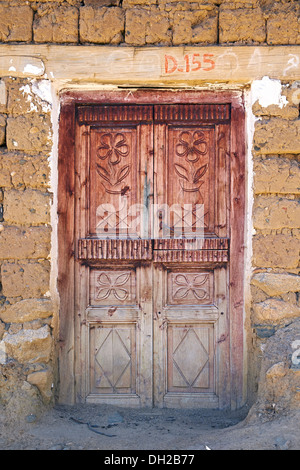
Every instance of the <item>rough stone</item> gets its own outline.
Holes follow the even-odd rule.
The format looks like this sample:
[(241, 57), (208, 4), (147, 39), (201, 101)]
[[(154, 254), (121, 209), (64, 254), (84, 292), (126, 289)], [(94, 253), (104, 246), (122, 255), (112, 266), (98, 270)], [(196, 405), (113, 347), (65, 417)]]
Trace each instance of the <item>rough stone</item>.
[(271, 157), (263, 158), (259, 157), (254, 160), (254, 192), (257, 193), (300, 194), (300, 165), (298, 161), (287, 158), (274, 156), (276, 157)]
[(193, 11), (176, 11), (173, 18), (173, 45), (186, 44), (196, 44), (194, 43), (212, 44), (217, 43), (218, 37), (218, 19), (217, 10), (212, 11), (210, 10), (197, 10)]
[(118, 44), (123, 40), (124, 22), (124, 13), (122, 9), (118, 7), (110, 7), (94, 8), (90, 6), (80, 8), (80, 42), (85, 43), (114, 44)]
[(300, 315), (300, 309), (298, 306), (291, 304), (279, 299), (270, 298), (262, 302), (257, 304), (253, 304), (253, 313), (252, 320), (254, 324), (280, 324), (280, 325), (289, 323)]
[(4, 115), (0, 115), (0, 146), (3, 146), (5, 144), (6, 130), (6, 116)]
[(14, 361), (10, 360), (8, 363), (0, 365), (0, 404), (4, 405), (5, 413), (5, 419), (7, 424), (14, 424), (17, 422), (22, 422), (25, 416), (32, 414), (39, 414), (44, 410), (44, 406), (37, 388), (33, 386), (26, 381), (26, 375), (22, 369), (22, 365), (18, 364)]
[[(82, 0), (38, 0), (26, 0), (30, 5), (31, 3), (32, 8), (36, 11), (40, 4), (54, 4), (52, 5), (66, 4), (77, 7), (81, 5), (82, 4)], [(17, 1), (19, 0), (15, 0)]]
[[(108, 6), (118, 6), (120, 2), (120, 0), (84, 0), (84, 5), (87, 6), (99, 7)], [(157, 0), (153, 0), (155, 1)]]
[(266, 377), (267, 379), (271, 379), (283, 377), (286, 375), (287, 371), (286, 367), (284, 362), (280, 362), (273, 365), (268, 369), (266, 373)]
[(151, 44), (170, 45), (172, 39), (168, 14), (166, 12), (158, 10), (148, 10), (140, 8), (134, 8), (126, 10), (126, 18), (125, 41), (127, 44), (139, 46), (140, 45)]
[(298, 106), (292, 102), (289, 102), (285, 105), (281, 106), (272, 104), (266, 107), (262, 107), (257, 100), (252, 107), (252, 111), (255, 116), (271, 117), (272, 116), (276, 117), (280, 117), (284, 119), (297, 119), (299, 116), (299, 106)]
[(13, 335), (5, 333), (2, 340), (5, 345), (7, 355), (22, 364), (39, 362), (46, 363), (50, 361), (52, 346), (52, 341), (49, 327), (47, 325), (37, 330), (22, 330), (16, 334)]
[(300, 44), (299, 24), (298, 20), (299, 14), (299, 4), (285, 4), (284, 6), (280, 5), (279, 8), (275, 3), (275, 7), (269, 15), (267, 22), (267, 40), (268, 44), (272, 45), (289, 44)]
[(32, 31), (33, 11), (29, 5), (16, 5), (10, 6), (9, 4), (1, 3), (0, 6), (0, 42), (9, 42), (13, 41), (20, 42), (27, 42), (32, 40)]
[(35, 154), (39, 152), (50, 152), (52, 143), (51, 140), (52, 137), (51, 132), (51, 122), (49, 114), (44, 114), (32, 113), (30, 114), (22, 115), (15, 117), (10, 117), (7, 119), (6, 140), (8, 150), (19, 150)]
[(50, 185), (49, 177), (50, 169), (46, 157), (29, 157), (21, 154), (17, 155), (9, 154), (11, 153), (0, 152), (0, 187), (5, 188), (23, 189), (27, 188), (36, 189), (47, 189)]
[(299, 260), (300, 244), (299, 240), (295, 237), (282, 234), (270, 234), (266, 235), (258, 234), (253, 237), (253, 265), (257, 267), (268, 268), (268, 267), (277, 268), (293, 269), (299, 267)]
[(0, 342), (2, 338), (5, 331), (5, 325), (0, 319)]
[(223, 10), (222, 8), (219, 14), (219, 43), (243, 43), (247, 44), (264, 42), (266, 38), (266, 34), (265, 21), (262, 10), (260, 8), (250, 9), (244, 8), (233, 10), (227, 8), (226, 4)]
[(295, 228), (299, 227), (300, 213), (300, 204), (298, 200), (283, 198), (264, 196), (257, 196), (255, 199), (253, 209), (253, 227), (260, 230), (267, 229)]
[(12, 116), (17, 116), (32, 113), (50, 113), (51, 109), (50, 103), (51, 99), (49, 95), (50, 87), (49, 81), (45, 80), (26, 80), (15, 80), (10, 83), (8, 87), (8, 96), (7, 111)]
[(141, 5), (146, 6), (151, 5), (155, 5), (157, 4), (157, 0), (123, 0), (122, 6), (124, 7), (122, 8), (129, 8), (133, 6)]
[(255, 151), (261, 154), (300, 154), (300, 120), (287, 120), (279, 118), (272, 118), (268, 120), (263, 120), (256, 122), (253, 143)]
[(267, 339), (264, 345), (264, 352), (261, 365), (259, 380), (258, 395), (255, 403), (251, 409), (247, 419), (249, 422), (254, 417), (261, 414), (265, 416), (272, 416), (277, 415), (282, 412), (290, 411), (299, 408), (299, 388), (300, 370), (293, 370), (291, 366), (291, 358), (294, 351), (293, 347), (294, 341), (298, 338), (300, 341), (300, 321), (296, 320), (285, 327), (279, 329), (271, 337)]
[(41, 5), (36, 13), (33, 24), (33, 29), (34, 41), (38, 43), (44, 43), (48, 42), (59, 43), (76, 43), (78, 40), (78, 8), (67, 5), (54, 6), (52, 5)]
[(7, 112), (7, 90), (6, 81), (5, 79), (1, 79), (0, 82), (0, 112)]
[(5, 297), (11, 298), (15, 297), (30, 298), (39, 298), (44, 296), (49, 290), (50, 266), (48, 261), (31, 263), (29, 262), (15, 263), (4, 262), (1, 267), (2, 288), (2, 292)]
[(270, 296), (279, 296), (288, 292), (296, 292), (300, 291), (300, 276), (292, 274), (286, 273), (273, 273), (263, 272), (254, 274), (251, 281), (252, 284), (260, 288)]
[(50, 170), (48, 161), (46, 157), (42, 155), (32, 156), (25, 155), (17, 152), (0, 151), (0, 187), (5, 188), (25, 189), (26, 188), (39, 189), (48, 188), (50, 185)]
[(41, 394), (41, 395), (43, 399), (44, 403), (50, 403), (52, 399), (52, 391), (53, 375), (51, 370), (49, 369), (44, 369), (44, 370), (33, 372), (27, 376), (27, 381), (31, 384), (36, 386)]
[(50, 194), (31, 189), (26, 189), (23, 191), (13, 189), (6, 191), (5, 190), (3, 208), (4, 206), (4, 219), (7, 224), (36, 225), (41, 225), (48, 224), (50, 220)]
[(49, 256), (51, 245), (51, 228), (42, 226), (38, 227), (21, 227), (2, 225), (0, 233), (0, 259), (37, 259), (46, 258)]
[(0, 310), (0, 318), (3, 322), (8, 323), (19, 323), (30, 322), (37, 319), (44, 319), (50, 317), (53, 313), (53, 307), (51, 299), (41, 298), (43, 299), (26, 299), (11, 305), (7, 306), (8, 307)]

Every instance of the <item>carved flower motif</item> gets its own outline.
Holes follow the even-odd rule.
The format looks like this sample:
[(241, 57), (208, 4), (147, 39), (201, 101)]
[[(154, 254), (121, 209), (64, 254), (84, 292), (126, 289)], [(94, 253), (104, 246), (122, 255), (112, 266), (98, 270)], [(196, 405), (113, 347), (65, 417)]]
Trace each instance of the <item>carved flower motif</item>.
[(208, 276), (207, 274), (202, 274), (196, 275), (191, 277), (183, 274), (178, 274), (175, 278), (174, 283), (180, 287), (176, 289), (174, 294), (174, 298), (178, 299), (182, 299), (186, 297), (190, 292), (194, 295), (196, 299), (201, 300), (205, 299), (208, 295), (207, 290), (202, 287), (207, 282)]
[[(100, 176), (104, 180), (112, 187), (118, 186), (122, 182), (125, 180), (131, 169), (129, 164), (121, 165), (117, 166), (121, 160), (129, 155), (130, 147), (126, 142), (126, 137), (121, 133), (102, 133), (100, 139), (100, 145), (97, 150), (97, 157), (104, 162), (96, 163), (97, 171)], [(120, 188), (117, 190), (112, 190), (106, 187), (105, 186), (106, 191), (112, 194), (122, 194), (125, 188)], [(103, 161), (107, 159), (107, 164)]]
[(105, 133), (101, 135), (100, 141), (101, 145), (98, 148), (97, 153), (98, 157), (102, 160), (108, 159), (109, 163), (112, 165), (116, 165), (121, 161), (121, 157), (127, 157), (129, 153), (129, 146), (126, 142), (125, 134), (119, 133), (114, 134), (110, 133)]
[(116, 277), (105, 273), (101, 273), (97, 278), (96, 299), (99, 300), (103, 300), (107, 298), (112, 295), (116, 298), (121, 301), (125, 300), (128, 296), (128, 290), (123, 287), (127, 282), (129, 280), (130, 274), (128, 273), (121, 274)]
[(176, 154), (180, 157), (185, 157), (187, 161), (191, 162), (195, 162), (199, 160), (200, 156), (205, 155), (207, 151), (207, 143), (205, 139), (204, 133), (201, 131), (189, 132), (191, 131), (182, 131), (179, 136), (179, 142), (176, 146)]

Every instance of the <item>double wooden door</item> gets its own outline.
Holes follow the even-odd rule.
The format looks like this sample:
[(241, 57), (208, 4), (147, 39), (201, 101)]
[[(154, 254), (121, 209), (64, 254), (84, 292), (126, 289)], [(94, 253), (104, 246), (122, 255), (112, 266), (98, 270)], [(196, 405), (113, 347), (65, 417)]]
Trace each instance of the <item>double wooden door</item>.
[(209, 407), (218, 408), (230, 407), (231, 395), (230, 329), (231, 319), (229, 295), (230, 208), (232, 195), (230, 189), (231, 105), (224, 104), (107, 104), (80, 105), (76, 108), (75, 159), (75, 350), (76, 400), (97, 403), (110, 403), (122, 406)]

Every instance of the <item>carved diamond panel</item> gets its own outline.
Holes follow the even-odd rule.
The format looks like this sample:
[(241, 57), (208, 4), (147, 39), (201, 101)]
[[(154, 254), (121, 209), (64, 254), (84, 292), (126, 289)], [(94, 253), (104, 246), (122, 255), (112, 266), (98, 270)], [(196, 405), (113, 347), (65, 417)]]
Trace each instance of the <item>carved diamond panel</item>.
[(91, 385), (92, 391), (99, 393), (109, 393), (113, 394), (120, 393), (134, 393), (135, 389), (135, 325), (116, 325), (114, 326), (108, 325), (106, 326), (98, 326), (91, 329), (90, 339), (91, 353)]
[(189, 326), (170, 325), (168, 329), (168, 391), (178, 391), (199, 392), (200, 389), (212, 390), (213, 370), (213, 325)]

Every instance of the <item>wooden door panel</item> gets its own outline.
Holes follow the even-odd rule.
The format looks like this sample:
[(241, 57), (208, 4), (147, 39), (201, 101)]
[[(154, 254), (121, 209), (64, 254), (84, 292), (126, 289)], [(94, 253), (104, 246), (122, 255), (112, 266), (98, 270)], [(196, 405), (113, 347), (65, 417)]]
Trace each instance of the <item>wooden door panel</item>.
[(134, 324), (114, 324), (99, 325), (95, 324), (90, 325), (90, 390), (91, 394), (107, 394), (111, 395), (122, 394), (136, 394), (136, 328)]
[(155, 383), (155, 402), (160, 406), (205, 407), (227, 406), (230, 395), (227, 384), (221, 378), (227, 376), (229, 369), (229, 345), (228, 322), (229, 318), (227, 288), (228, 280), (228, 271), (225, 264), (219, 264), (203, 266), (196, 263), (156, 264), (154, 278), (156, 282), (154, 289), (160, 288), (155, 298), (156, 304), (154, 339), (157, 352), (154, 365), (155, 373), (159, 378)]
[(149, 406), (152, 402), (152, 371), (150, 358), (152, 354), (152, 292), (151, 288), (152, 278), (151, 266), (146, 263), (143, 267), (139, 264), (129, 265), (108, 264), (89, 268), (89, 278), (90, 300), (85, 312), (85, 318), (81, 333), (83, 350), (82, 355), (85, 359), (82, 364), (84, 368), (85, 386), (81, 392), (87, 402), (95, 403), (102, 402), (120, 405), (127, 404), (138, 406)]
[(167, 204), (168, 211), (162, 211), (162, 219), (157, 237), (158, 238), (227, 237), (229, 232), (228, 221), (229, 197), (230, 111), (230, 107), (220, 107), (212, 105), (164, 105), (156, 106), (154, 114), (157, 120), (154, 131), (155, 151), (157, 155), (154, 168), (155, 186), (155, 198), (154, 203), (162, 207)]
[[(162, 212), (160, 230), (154, 244), (153, 254), (155, 262), (154, 279), (159, 279), (155, 286), (156, 297), (154, 301), (155, 321), (154, 340), (156, 351), (154, 376), (160, 377), (155, 382), (155, 402), (161, 406), (220, 406), (228, 406), (230, 393), (226, 384), (222, 381), (227, 374), (229, 361), (228, 308), (228, 239), (230, 123), (230, 108), (206, 105), (165, 105), (156, 107), (154, 114), (158, 121), (154, 128), (156, 158), (154, 164), (154, 201), (159, 206), (166, 205), (170, 213)], [(197, 212), (197, 207), (202, 205), (202, 212)]]
[(136, 274), (134, 269), (125, 269), (124, 270), (116, 269), (92, 269), (90, 273), (90, 305), (103, 305), (120, 306), (136, 304), (137, 300), (136, 293)]
[[(144, 213), (138, 214), (139, 205), (149, 206), (152, 194), (153, 136), (152, 107), (142, 106), (84, 106), (78, 108), (77, 149), (76, 171), (77, 181), (77, 200), (76, 227), (78, 236), (77, 253), (79, 264), (77, 268), (77, 293), (76, 304), (78, 313), (77, 332), (80, 346), (77, 359), (77, 374), (82, 378), (78, 383), (77, 396), (84, 401), (144, 406), (152, 404), (152, 370), (147, 359), (152, 355), (152, 316), (151, 269), (148, 262), (153, 250), (148, 238), (148, 219), (143, 219)], [(146, 235), (145, 241), (140, 239)]]
[(168, 357), (167, 361), (168, 367), (168, 377), (167, 392), (185, 392), (190, 393), (209, 392), (213, 392), (214, 388), (214, 333), (213, 324), (188, 324), (169, 324), (167, 332), (167, 343)]
[[(177, 205), (181, 207), (186, 207), (183, 214), (184, 220), (184, 226), (179, 226), (179, 220), (182, 219), (177, 212), (177, 220), (173, 217), (170, 222), (171, 227), (174, 228), (174, 236), (176, 236), (176, 230), (179, 231), (179, 237), (191, 238), (195, 236), (196, 228), (195, 226), (196, 220), (195, 206), (204, 204), (204, 208), (210, 208), (210, 210), (204, 210), (202, 223), (203, 231), (213, 233), (214, 215), (214, 162), (213, 129), (209, 129), (197, 126), (168, 126), (167, 136), (167, 151), (168, 159), (166, 163), (167, 185), (164, 199), (170, 207)], [(191, 205), (190, 210), (187, 205)]]
[(129, 208), (139, 200), (137, 181), (138, 164), (137, 157), (137, 141), (138, 137), (137, 128), (128, 127), (122, 126), (118, 127), (114, 126), (105, 128), (91, 127), (91, 148), (94, 150), (91, 152), (90, 173), (90, 235), (96, 235), (100, 238), (108, 236), (112, 238), (121, 237), (135, 236), (138, 234), (130, 233), (130, 221), (127, 217), (126, 204)]
[(230, 214), (231, 120), (231, 106), (227, 104), (104, 105), (79, 106), (77, 110), (76, 196), (75, 226), (76, 234), (76, 311), (78, 316), (74, 334), (78, 341), (76, 375), (82, 378), (78, 381), (77, 396), (83, 401), (137, 406), (202, 407), (229, 407), (231, 402), (229, 281)]
[(214, 297), (213, 286), (213, 271), (209, 272), (209, 271), (200, 272), (199, 270), (192, 272), (182, 272), (179, 268), (179, 270), (169, 272), (167, 276), (167, 304), (170, 305), (212, 305)]

